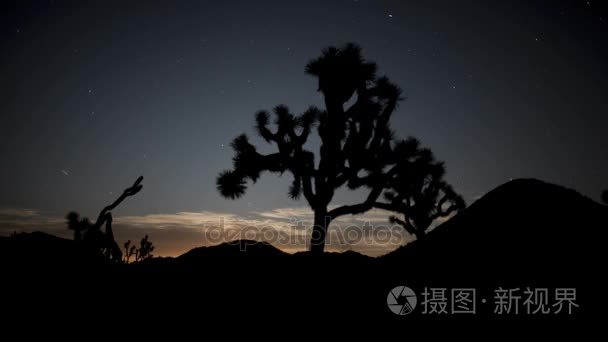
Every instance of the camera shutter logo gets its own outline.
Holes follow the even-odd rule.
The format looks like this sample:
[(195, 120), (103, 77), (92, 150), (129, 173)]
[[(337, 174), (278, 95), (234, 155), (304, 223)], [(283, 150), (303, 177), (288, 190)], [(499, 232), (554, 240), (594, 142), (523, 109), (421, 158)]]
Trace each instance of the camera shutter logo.
[(417, 297), (414, 291), (409, 288), (405, 286), (397, 286), (391, 290), (388, 294), (387, 299), (387, 304), (390, 310), (394, 313), (398, 315), (405, 315), (411, 313), (415, 308), (417, 304)]

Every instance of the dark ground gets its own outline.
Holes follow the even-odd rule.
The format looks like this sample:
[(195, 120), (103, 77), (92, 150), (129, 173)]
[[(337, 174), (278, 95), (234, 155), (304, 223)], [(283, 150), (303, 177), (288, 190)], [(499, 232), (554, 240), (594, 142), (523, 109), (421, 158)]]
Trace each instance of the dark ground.
[[(50, 319), (59, 309), (73, 313), (73, 320), (96, 316), (152, 321), (170, 319), (178, 321), (213, 318), (228, 318), (234, 320), (311, 320), (315, 317), (329, 325), (338, 320), (403, 324), (410, 322), (525, 322), (590, 323), (602, 311), (605, 264), (604, 231), (607, 227), (607, 208), (571, 190), (534, 180), (516, 180), (499, 187), (430, 233), (427, 239), (412, 243), (382, 257), (372, 258), (352, 252), (314, 256), (307, 253), (286, 254), (268, 244), (245, 241), (195, 249), (177, 258), (154, 258), (138, 264), (109, 265), (89, 254), (72, 241), (58, 238), (42, 233), (23, 234), (0, 239), (0, 263), (2, 274), (3, 312), (13, 320)], [(577, 288), (577, 307), (571, 316), (565, 314), (501, 316), (493, 313), (494, 289), (499, 288)], [(477, 315), (423, 315), (420, 308), (421, 294), (425, 287), (456, 288), (475, 288), (477, 292)], [(408, 286), (418, 294), (419, 308), (407, 316), (398, 316), (388, 310), (386, 300), (389, 290), (400, 285)]]

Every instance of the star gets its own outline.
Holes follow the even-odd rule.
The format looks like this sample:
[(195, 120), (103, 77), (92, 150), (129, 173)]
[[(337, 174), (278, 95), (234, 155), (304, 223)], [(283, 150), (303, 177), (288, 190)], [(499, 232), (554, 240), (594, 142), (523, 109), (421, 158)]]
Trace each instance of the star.
[(64, 169), (61, 170), (61, 171), (65, 176), (69, 176), (69, 173)]
[(390, 18), (393, 18), (393, 15), (392, 14), (388, 14), (389, 19)]

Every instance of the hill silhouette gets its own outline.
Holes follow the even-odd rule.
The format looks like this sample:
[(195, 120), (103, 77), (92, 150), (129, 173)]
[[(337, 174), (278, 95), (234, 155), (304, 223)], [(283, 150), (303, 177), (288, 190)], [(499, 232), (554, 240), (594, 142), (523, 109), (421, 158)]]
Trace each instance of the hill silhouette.
[[(470, 206), (430, 232), (423, 240), (413, 242), (379, 258), (371, 258), (355, 252), (314, 254), (307, 252), (288, 254), (267, 243), (244, 240), (208, 247), (200, 247), (174, 258), (155, 258), (127, 265), (110, 264), (92, 259), (73, 242), (42, 233), (20, 234), (0, 239), (1, 273), (12, 281), (3, 283), (4, 292), (27, 294), (28, 300), (53, 306), (66, 305), (66, 298), (85, 298), (93, 291), (97, 294), (87, 302), (73, 301), (74, 310), (86, 310), (91, 304), (120, 303), (133, 294), (125, 290), (125, 284), (136, 290), (137, 295), (150, 300), (149, 309), (161, 307), (174, 312), (186, 304), (196, 306), (199, 313), (232, 314), (235, 307), (252, 314), (261, 308), (276, 313), (321, 302), (319, 309), (329, 314), (365, 317), (369, 315), (395, 319), (386, 307), (386, 293), (395, 286), (406, 285), (419, 292), (426, 286), (480, 288), (479, 296), (491, 296), (490, 290), (499, 287), (574, 287), (587, 294), (599, 291), (598, 272), (604, 268), (602, 229), (608, 227), (606, 220), (607, 207), (566, 188), (532, 179), (521, 179), (508, 182), (491, 191)], [(598, 305), (590, 296), (581, 295), (581, 305), (588, 308)], [(35, 296), (43, 288), (46, 294), (55, 290), (57, 297)], [(324, 288), (321, 297), (309, 288)]]
[[(570, 189), (534, 179), (518, 179), (506, 183), (489, 192), (466, 209), (436, 228), (424, 239), (410, 243), (378, 258), (372, 258), (350, 251), (343, 253), (324, 253), (323, 258), (325, 262), (329, 259), (352, 263), (397, 264), (401, 263), (411, 271), (432, 270), (435, 274), (439, 269), (451, 276), (451, 270), (474, 272), (484, 268), (484, 276), (494, 273), (520, 277), (526, 273), (536, 276), (561, 276), (581, 271), (580, 265), (592, 265), (600, 261), (603, 253), (599, 245), (600, 227), (606, 227), (606, 207)], [(230, 259), (247, 257), (252, 258), (266, 257), (295, 259), (314, 258), (309, 252), (298, 252), (290, 256), (267, 243), (247, 240), (226, 243), (216, 246), (196, 248), (174, 259), (174, 263), (206, 264), (210, 258)], [(486, 267), (491, 263), (493, 267)]]
[(466, 209), (438, 227), (425, 239), (408, 244), (380, 258), (384, 263), (400, 260), (420, 260), (448, 270), (458, 266), (459, 272), (469, 269), (485, 269), (484, 274), (528, 272), (536, 276), (545, 275), (567, 274), (581, 271), (581, 265), (595, 265), (604, 253), (600, 245), (601, 228), (608, 227), (606, 207), (570, 189), (533, 179), (518, 179), (506, 183), (489, 192)]
[(92, 268), (105, 267), (106, 263), (104, 259), (72, 240), (59, 237), (42, 232), (33, 232), (29, 233), (17, 233), (9, 237), (0, 237), (0, 265), (4, 271), (25, 272), (39, 271), (41, 272), (64, 271), (75, 271), (79, 268), (84, 270)]
[(195, 248), (179, 256), (177, 259), (182, 262), (194, 262), (198, 259), (210, 257), (264, 257), (283, 257), (289, 255), (268, 243), (251, 240), (237, 240), (239, 241), (228, 242), (215, 246)]

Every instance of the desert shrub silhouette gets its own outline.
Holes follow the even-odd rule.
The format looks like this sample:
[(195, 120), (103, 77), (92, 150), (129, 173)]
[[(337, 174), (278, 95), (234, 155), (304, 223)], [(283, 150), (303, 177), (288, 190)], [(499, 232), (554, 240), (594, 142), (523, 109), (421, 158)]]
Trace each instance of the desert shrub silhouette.
[(137, 248), (134, 244), (132, 246), (131, 241), (132, 240), (127, 240), (124, 244), (123, 246), (125, 251), (123, 258), (123, 262), (126, 264), (130, 263), (130, 258), (136, 256)]
[[(310, 246), (312, 252), (323, 252), (328, 225), (339, 216), (361, 214), (375, 207), (400, 212), (405, 212), (394, 203), (383, 202), (381, 194), (386, 190), (399, 191), (400, 187), (393, 186), (395, 176), (402, 183), (407, 182), (407, 177), (399, 176), (415, 165), (414, 160), (427, 157), (429, 150), (419, 148), (419, 142), (414, 138), (396, 139), (388, 123), (401, 98), (401, 90), (386, 77), (376, 77), (376, 64), (363, 59), (360, 47), (352, 43), (340, 48), (331, 47), (324, 49), (320, 57), (309, 62), (305, 71), (318, 79), (318, 89), (324, 96), (325, 110), (312, 106), (301, 115), (293, 115), (287, 106), (279, 105), (274, 108), (271, 122), (271, 114), (263, 110), (255, 115), (257, 133), (267, 142), (276, 146), (277, 151), (266, 155), (260, 154), (245, 134), (236, 137), (231, 144), (235, 152), (232, 169), (221, 172), (217, 179), (217, 189), (225, 198), (236, 199), (245, 193), (249, 181), (256, 182), (263, 171), (282, 174), (289, 171), (294, 180), (289, 189), (289, 196), (297, 200), (302, 194), (314, 212), (314, 223)], [(365, 201), (356, 204), (340, 206), (329, 210), (335, 191), (344, 186), (353, 189), (368, 189)], [(315, 125), (321, 143), (318, 153), (307, 150), (305, 145)], [(353, 95), (357, 98), (349, 108), (344, 107)]]
[(123, 258), (123, 262), (127, 265), (130, 261), (130, 257), (134, 257), (136, 263), (137, 262), (149, 259), (153, 257), (154, 246), (151, 241), (149, 241), (148, 235), (144, 235), (146, 236), (140, 240), (140, 246), (131, 245), (131, 240), (127, 240), (124, 244), (125, 253)]

